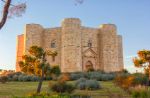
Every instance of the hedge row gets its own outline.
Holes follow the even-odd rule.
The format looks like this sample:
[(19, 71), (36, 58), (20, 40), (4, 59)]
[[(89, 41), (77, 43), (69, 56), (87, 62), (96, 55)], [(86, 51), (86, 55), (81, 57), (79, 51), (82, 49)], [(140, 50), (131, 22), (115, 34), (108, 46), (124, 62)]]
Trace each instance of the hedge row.
[[(15, 72), (17, 73), (14, 73), (6, 75), (8, 81), (25, 81), (23, 82), (30, 81), (38, 81), (39, 79), (39, 77), (34, 75), (29, 75), (19, 72)], [(45, 77), (44, 80), (51, 80), (51, 77)]]
[(115, 78), (116, 74), (114, 73), (104, 73), (96, 71), (94, 72), (84, 72), (74, 73), (70, 73), (70, 80), (77, 80), (81, 78), (94, 79), (98, 81), (106, 81), (113, 80)]

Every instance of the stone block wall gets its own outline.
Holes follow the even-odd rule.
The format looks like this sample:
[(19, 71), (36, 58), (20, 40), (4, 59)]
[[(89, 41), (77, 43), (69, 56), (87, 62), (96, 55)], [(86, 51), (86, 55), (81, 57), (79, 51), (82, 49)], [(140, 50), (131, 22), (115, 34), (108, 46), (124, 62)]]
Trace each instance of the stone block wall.
[(101, 39), (102, 43), (100, 47), (101, 47), (101, 51), (100, 55), (102, 55), (100, 59), (102, 65), (104, 69), (102, 69), (106, 72), (112, 72), (117, 70), (118, 68), (118, 43), (117, 30), (116, 26), (112, 24), (104, 24), (100, 27), (101, 37), (102, 35)]
[(17, 44), (16, 51), (17, 49), (16, 62), (16, 70), (17, 72), (21, 70), (20, 69), (18, 62), (22, 60), (22, 56), (24, 53), (24, 34), (20, 34), (22, 35), (18, 35), (17, 38)]
[(79, 19), (74, 19), (70, 18), (68, 19), (64, 19), (62, 23), (62, 28), (61, 43), (62, 41), (61, 46), (61, 68), (62, 72), (71, 72), (82, 71), (82, 63), (81, 65), (82, 61), (81, 48), (81, 23)]
[[(113, 24), (106, 24), (100, 25), (102, 26), (98, 28), (94, 28), (82, 26), (80, 19), (76, 18), (67, 18), (62, 21), (61, 27), (49, 28), (43, 28), (41, 25), (37, 24), (28, 24), (25, 26), (25, 30), (24, 35), (20, 35), (18, 36), (17, 51), (17, 58), (16, 62), (20, 60), (21, 60), (21, 56), (22, 54), (26, 54), (29, 48), (33, 45), (41, 46), (42, 48), (46, 50), (57, 51), (58, 55), (54, 58), (56, 59), (54, 61), (51, 56), (47, 57), (48, 62), (52, 65), (59, 65), (61, 69), (62, 72), (72, 72), (85, 71), (86, 69), (86, 64), (90, 62), (95, 70), (102, 70), (106, 72), (110, 72), (119, 71), (123, 69), (123, 56), (122, 37), (119, 35), (117, 35), (117, 29), (115, 25)], [(16, 70), (19, 71), (19, 67), (16, 63)], [(54, 41), (55, 45), (53, 47), (51, 46)]]

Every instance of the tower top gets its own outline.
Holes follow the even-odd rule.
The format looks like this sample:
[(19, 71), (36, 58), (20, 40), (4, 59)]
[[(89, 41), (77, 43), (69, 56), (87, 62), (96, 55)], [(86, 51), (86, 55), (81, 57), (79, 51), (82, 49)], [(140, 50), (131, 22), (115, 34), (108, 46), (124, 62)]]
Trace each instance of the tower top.
[(65, 24), (71, 24), (80, 25), (81, 23), (80, 19), (78, 18), (65, 18), (64, 20), (63, 18), (62, 25)]

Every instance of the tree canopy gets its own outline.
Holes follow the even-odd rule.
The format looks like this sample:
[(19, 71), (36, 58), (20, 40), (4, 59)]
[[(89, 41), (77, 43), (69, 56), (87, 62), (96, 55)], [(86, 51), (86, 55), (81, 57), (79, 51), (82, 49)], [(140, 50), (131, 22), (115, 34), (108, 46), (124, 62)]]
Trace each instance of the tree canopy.
[(137, 55), (138, 53), (138, 57), (133, 58), (133, 62), (135, 66), (136, 67), (140, 68), (144, 68), (145, 70), (146, 72), (147, 70), (146, 74), (148, 71), (149, 77), (149, 86), (150, 84), (150, 50), (142, 50), (138, 51)]
[(46, 58), (46, 56), (53, 56), (53, 53), (56, 54), (56, 52), (46, 51), (40, 47), (38, 46), (31, 46), (28, 51), (28, 54), (24, 55), (23, 55), (22, 59), (24, 60), (22, 61), (20, 61), (19, 64), (20, 67), (22, 72), (29, 74), (33, 74), (40, 77), (39, 84), (37, 89), (37, 93), (40, 93), (41, 88), (43, 80), (44, 77), (48, 75), (50, 75), (52, 74), (50, 73), (54, 71), (51, 71), (51, 66), (50, 65), (47, 61)]

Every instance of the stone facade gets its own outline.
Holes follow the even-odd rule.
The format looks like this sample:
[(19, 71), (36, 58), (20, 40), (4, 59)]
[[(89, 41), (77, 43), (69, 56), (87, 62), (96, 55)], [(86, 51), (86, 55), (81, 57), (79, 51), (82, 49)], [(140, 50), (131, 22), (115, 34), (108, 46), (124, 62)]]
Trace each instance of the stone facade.
[(95, 70), (102, 70), (106, 72), (122, 71), (123, 67), (123, 56), (122, 41), (122, 37), (119, 35), (117, 35), (117, 29), (115, 25), (113, 24), (102, 24), (100, 27), (96, 28), (91, 28), (82, 26), (81, 23), (80, 19), (76, 18), (67, 18), (62, 21), (61, 27), (51, 28), (43, 28), (41, 25), (37, 24), (28, 24), (25, 26), (25, 30), (23, 35), (19, 35), (18, 37), (17, 52), (16, 71), (20, 71), (19, 67), (18, 66), (18, 61), (22, 60), (21, 57), (22, 54), (26, 54), (30, 46), (35, 45), (41, 46), (44, 49), (48, 49), (53, 51), (57, 51), (58, 55), (55, 58), (55, 60), (52, 59), (52, 57), (47, 57), (48, 62), (52, 65), (59, 65), (61, 69), (62, 72), (75, 72), (86, 71), (86, 65), (89, 65), (88, 64), (92, 65)]

